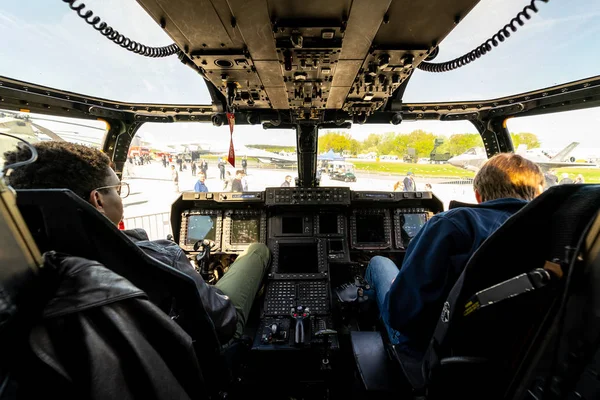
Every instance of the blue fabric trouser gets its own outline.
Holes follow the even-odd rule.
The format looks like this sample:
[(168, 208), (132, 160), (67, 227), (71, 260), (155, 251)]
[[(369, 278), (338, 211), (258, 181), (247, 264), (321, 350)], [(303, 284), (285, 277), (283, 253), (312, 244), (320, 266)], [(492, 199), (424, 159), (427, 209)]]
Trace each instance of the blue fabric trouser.
[(399, 332), (390, 327), (389, 321), (388, 298), (388, 294), (393, 281), (399, 272), (398, 268), (393, 261), (388, 258), (380, 256), (374, 256), (370, 261), (365, 274), (365, 280), (370, 284), (371, 288), (367, 293), (370, 298), (375, 298), (380, 312), (380, 316), (386, 328), (390, 342), (397, 345), (399, 341)]

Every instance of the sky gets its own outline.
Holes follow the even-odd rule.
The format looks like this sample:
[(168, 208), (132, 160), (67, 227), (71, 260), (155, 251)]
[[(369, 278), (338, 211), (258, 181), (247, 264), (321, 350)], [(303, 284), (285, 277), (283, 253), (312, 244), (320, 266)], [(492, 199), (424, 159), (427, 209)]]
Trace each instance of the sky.
[[(127, 51), (109, 41), (82, 20), (61, 0), (1, 0), (0, 5), (0, 75), (75, 92), (120, 101), (159, 103), (210, 104), (210, 98), (203, 80), (190, 69), (181, 64), (175, 56), (158, 59), (143, 57)], [(404, 96), (404, 102), (482, 100), (511, 95), (593, 76), (600, 75), (600, 0), (559, 1), (554, 0), (547, 3), (537, 2), (540, 12), (501, 45), (484, 57), (458, 70), (440, 74), (416, 71)], [(509, 119), (508, 126), (512, 132), (531, 132), (537, 134), (545, 148), (562, 148), (575, 139), (581, 143), (580, 148), (600, 149), (600, 108), (535, 117)], [(440, 45), (440, 52), (435, 62), (446, 61), (466, 53), (483, 42), (516, 15), (530, 0), (482, 0)], [(150, 46), (163, 46), (173, 42), (134, 0), (85, 0), (86, 6), (126, 36)], [(146, 124), (139, 133), (144, 139), (163, 144), (173, 141), (224, 144), (229, 142), (228, 127), (216, 128), (209, 124)], [(404, 122), (400, 125), (354, 125), (350, 132), (357, 140), (362, 140), (370, 133), (397, 132), (406, 133), (419, 129), (448, 136), (454, 133), (477, 132), (471, 124), (464, 122)], [(239, 126), (235, 129), (234, 142), (244, 144), (259, 144), (295, 145), (294, 131), (264, 130), (259, 126)]]

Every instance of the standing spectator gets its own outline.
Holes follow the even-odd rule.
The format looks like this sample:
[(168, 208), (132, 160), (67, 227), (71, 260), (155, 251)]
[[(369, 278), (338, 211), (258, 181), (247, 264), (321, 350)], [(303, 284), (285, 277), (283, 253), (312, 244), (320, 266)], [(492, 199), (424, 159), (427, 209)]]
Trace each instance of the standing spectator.
[(233, 179), (231, 187), (232, 192), (242, 192), (245, 190), (244, 189), (242, 181), (243, 175), (243, 170), (237, 170), (235, 179)]
[(245, 175), (247, 175), (247, 158), (245, 155), (244, 158), (242, 160), (242, 168), (244, 172)]
[(246, 173), (242, 171), (243, 172), (242, 179), (242, 183), (243, 191), (248, 191), (248, 182), (246, 176), (247, 176)]
[(281, 187), (291, 187), (291, 185), (292, 177), (289, 175), (288, 174), (285, 178), (284, 182), (279, 186)]
[(403, 181), (404, 185), (404, 190), (405, 192), (409, 192), (416, 191), (416, 185), (415, 180), (414, 180), (412, 171), (408, 171), (406, 176)]
[(194, 187), (194, 191), (197, 192), (207, 192), (209, 191), (206, 185), (205, 186), (205, 181), (206, 177), (203, 172), (199, 172), (198, 175), (198, 180), (195, 185)]
[(175, 191), (179, 193), (180, 189), (179, 191), (178, 175), (178, 171), (176, 169), (175, 165), (171, 165), (171, 170), (172, 180), (174, 184), (175, 190)]
[(561, 181), (559, 183), (560, 185), (565, 184), (570, 184), (574, 183), (572, 179), (569, 177), (568, 173), (564, 173), (563, 172)]
[(554, 186), (558, 184), (558, 178), (553, 170), (549, 170), (544, 174), (546, 185), (546, 187), (549, 187)]
[(226, 176), (224, 180), (224, 185), (222, 191), (226, 191), (228, 192), (232, 191), (232, 183), (233, 179), (230, 172), (228, 170), (226, 173)]
[(219, 158), (218, 163), (218, 168), (220, 172), (220, 175), (219, 179), (223, 180), (227, 179), (225, 177), (225, 164), (222, 158)]

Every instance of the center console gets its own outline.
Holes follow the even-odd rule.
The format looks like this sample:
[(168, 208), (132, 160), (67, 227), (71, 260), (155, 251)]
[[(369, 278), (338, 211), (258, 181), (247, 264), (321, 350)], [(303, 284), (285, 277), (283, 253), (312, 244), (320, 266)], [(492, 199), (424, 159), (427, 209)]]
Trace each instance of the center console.
[(267, 190), (265, 194), (266, 204), (271, 206), (271, 212), (268, 216), (269, 247), (272, 253), (272, 265), (267, 277), (266, 293), (261, 310), (261, 320), (253, 348), (257, 350), (289, 350), (316, 347), (322, 348), (324, 342), (329, 349), (337, 348), (337, 338), (331, 319), (332, 298), (330, 288), (330, 263), (348, 260), (348, 248), (345, 242), (346, 230), (344, 208), (350, 204), (351, 195), (348, 188), (274, 188)]
[(283, 215), (272, 218), (270, 226), (275, 236), (269, 240), (269, 246), (272, 252), (272, 264), (267, 279), (266, 293), (262, 309), (262, 317), (254, 348), (266, 350), (304, 348), (322, 342), (316, 333), (331, 328), (331, 299), (329, 287), (329, 275), (327, 259), (327, 240), (314, 236), (314, 217), (303, 215), (295, 217)]

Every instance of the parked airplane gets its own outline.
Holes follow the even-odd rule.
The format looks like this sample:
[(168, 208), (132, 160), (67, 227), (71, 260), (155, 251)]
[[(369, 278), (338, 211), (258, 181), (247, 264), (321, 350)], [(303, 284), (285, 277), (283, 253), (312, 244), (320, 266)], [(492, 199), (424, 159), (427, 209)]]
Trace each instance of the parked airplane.
[[(580, 144), (577, 142), (573, 142), (552, 157), (545, 153), (534, 153), (530, 150), (528, 151), (526, 146), (522, 145), (517, 149), (516, 153), (521, 155), (539, 165), (543, 172), (547, 171), (554, 168), (571, 167), (577, 167), (596, 166), (594, 164), (575, 162), (575, 158), (570, 156), (571, 152)], [(477, 172), (487, 159), (487, 155), (483, 147), (475, 147), (468, 150), (462, 154), (451, 158), (448, 161), (451, 165)]]
[[(242, 145), (236, 145), (235, 150), (236, 158), (244, 157), (257, 159), (259, 163), (271, 165), (278, 168), (283, 167), (288, 167), (297, 165), (297, 159), (296, 155), (284, 155), (260, 149), (252, 148)], [(197, 151), (199, 155), (208, 154), (218, 155), (226, 158), (228, 153), (228, 147), (223, 145), (191, 144), (180, 144), (179, 146), (189, 151)]]
[[(63, 131), (51, 130), (37, 123), (38, 120), (85, 127), (87, 129), (91, 129), (103, 131), (103, 129), (91, 126), (62, 121), (40, 118), (33, 118), (28, 115), (12, 113), (0, 112), (0, 133), (5, 133), (19, 138), (31, 143), (48, 140), (76, 142), (95, 147), (99, 147), (103, 137), (86, 135), (76, 131)], [(0, 136), (0, 155), (6, 151), (13, 150), (16, 145), (16, 140), (5, 136)]]
[(244, 147), (246, 148), (240, 153), (244, 156), (252, 158), (256, 158), (260, 163), (273, 165), (278, 168), (288, 167), (292, 166), (297, 165), (297, 156), (293, 155), (282, 155), (264, 150)]

